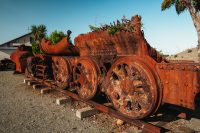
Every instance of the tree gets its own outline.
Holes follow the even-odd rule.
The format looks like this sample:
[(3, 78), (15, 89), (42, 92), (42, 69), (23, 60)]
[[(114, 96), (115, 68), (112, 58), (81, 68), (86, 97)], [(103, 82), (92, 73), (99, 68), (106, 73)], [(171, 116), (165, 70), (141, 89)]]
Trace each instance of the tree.
[(31, 27), (31, 31), (33, 35), (33, 39), (35, 43), (39, 43), (39, 45), (43, 37), (44, 38), (46, 35), (46, 31), (47, 33), (46, 26), (45, 25), (41, 25), (37, 26), (36, 25), (32, 25)]
[(163, 0), (162, 5), (161, 4), (162, 11), (167, 9), (171, 7), (171, 6), (175, 6), (176, 11), (178, 15), (182, 13), (187, 10), (190, 14), (196, 30), (197, 32), (198, 40), (198, 44), (197, 46), (198, 50), (199, 62), (200, 60), (200, 0)]
[(33, 39), (32, 46), (33, 53), (41, 53), (41, 51), (40, 47), (41, 41), (46, 35), (47, 29), (46, 31), (46, 26), (45, 25), (41, 25), (37, 26), (36, 25), (32, 25), (31, 27), (31, 31), (33, 35)]

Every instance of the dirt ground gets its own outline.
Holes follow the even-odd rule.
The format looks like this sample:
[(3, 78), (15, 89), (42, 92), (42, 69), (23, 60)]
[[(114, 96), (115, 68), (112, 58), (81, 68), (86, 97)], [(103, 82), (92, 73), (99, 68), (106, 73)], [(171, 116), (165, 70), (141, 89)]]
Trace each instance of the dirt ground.
[(47, 95), (42, 95), (34, 90), (29, 86), (23, 83), (24, 75), (13, 75), (11, 71), (5, 72), (0, 72), (0, 133), (14, 133), (37, 132), (60, 132), (58, 133), (65, 132), (69, 133), (74, 132), (94, 133), (97, 132), (105, 133), (103, 132), (109, 132), (113, 129), (112, 125), (108, 126), (102, 126), (96, 122), (96, 119), (91, 120), (92, 118), (80, 120), (79, 118), (75, 117), (75, 110), (71, 105), (59, 106), (55, 104), (55, 96)]
[[(11, 71), (0, 71), (0, 133), (8, 133), (45, 132), (56, 132), (63, 133), (61, 132), (70, 133), (109, 133), (122, 132), (127, 133), (142, 132), (133, 126), (127, 124), (121, 125), (123, 126), (116, 125), (116, 119), (102, 113), (81, 120), (74, 115), (77, 109), (87, 105), (79, 102), (73, 101), (61, 106), (55, 104), (56, 98), (63, 97), (63, 95), (57, 92), (53, 92), (49, 94), (40, 94), (40, 92), (32, 89), (32, 86), (27, 86), (29, 85), (23, 83), (24, 75), (13, 75)], [(187, 133), (200, 132), (200, 113), (193, 114), (191, 118), (187, 119), (188, 120), (178, 118), (176, 113), (172, 110), (162, 108), (156, 115), (151, 117), (145, 121), (164, 128), (167, 129), (166, 132), (176, 132)]]

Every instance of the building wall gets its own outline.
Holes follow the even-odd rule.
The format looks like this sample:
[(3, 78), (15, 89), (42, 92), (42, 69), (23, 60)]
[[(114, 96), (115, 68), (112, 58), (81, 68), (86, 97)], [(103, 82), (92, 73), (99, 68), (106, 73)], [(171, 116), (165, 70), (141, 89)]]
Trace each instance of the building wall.
[(20, 38), (11, 42), (6, 46), (9, 47), (15, 47), (20, 45), (29, 43), (30, 45), (31, 35), (27, 35), (27, 36)]
[(10, 58), (10, 54), (16, 50), (17, 48), (17, 46), (19, 46), (23, 44), (25, 44), (27, 46), (31, 46), (30, 42), (31, 40), (32, 34), (28, 33), (30, 34), (27, 34), (23, 36), (12, 40), (8, 42), (1, 45), (0, 46), (0, 60), (4, 58)]
[(0, 51), (9, 55), (11, 55), (11, 53), (15, 51), (17, 48), (18, 47), (9, 47), (11, 48), (7, 47), (2, 47), (1, 49), (0, 47)]

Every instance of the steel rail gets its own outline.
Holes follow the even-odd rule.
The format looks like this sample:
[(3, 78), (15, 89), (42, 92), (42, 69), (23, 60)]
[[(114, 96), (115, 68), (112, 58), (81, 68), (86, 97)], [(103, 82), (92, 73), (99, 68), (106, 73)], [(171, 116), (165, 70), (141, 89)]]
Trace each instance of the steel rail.
[(44, 81), (46, 80), (41, 80), (34, 77), (31, 77), (31, 79), (32, 79), (41, 83), (42, 83), (47, 86), (54, 90), (56, 90), (74, 99), (78, 101), (81, 101), (91, 106), (92, 106), (101, 112), (105, 113), (116, 118), (121, 119), (121, 120), (131, 124), (141, 129), (143, 132), (148, 133), (159, 133), (163, 130), (161, 128), (145, 122), (140, 120), (136, 120), (128, 118), (122, 115), (118, 112), (115, 110), (104, 105), (98, 103), (91, 100), (85, 100), (79, 97), (78, 95), (67, 90), (60, 89), (59, 87), (55, 85), (50, 82)]

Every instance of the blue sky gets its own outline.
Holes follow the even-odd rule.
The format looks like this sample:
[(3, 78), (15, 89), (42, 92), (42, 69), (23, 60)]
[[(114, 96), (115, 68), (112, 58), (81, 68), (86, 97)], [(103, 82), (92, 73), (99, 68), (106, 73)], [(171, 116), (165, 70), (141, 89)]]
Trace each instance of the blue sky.
[(162, 50), (165, 54), (174, 54), (188, 48), (195, 47), (197, 44), (197, 37), (196, 32), (189, 14), (190, 13), (186, 12), (180, 15), (177, 15), (174, 8), (162, 12), (160, 6), (163, 0), (95, 0), (0, 0), (0, 44), (15, 38), (28, 32), (28, 27), (34, 24), (45, 24), (48, 30), (48, 34), (55, 30), (66, 32), (69, 28), (72, 32), (72, 38), (80, 34), (89, 32), (89, 28), (88, 25), (94, 25), (99, 26), (99, 25), (112, 22), (117, 19), (121, 19), (124, 14), (128, 18), (134, 15), (138, 14), (142, 16), (142, 20), (144, 25), (144, 29), (145, 36), (150, 45), (158, 50)]

